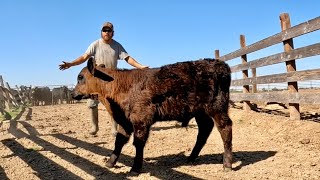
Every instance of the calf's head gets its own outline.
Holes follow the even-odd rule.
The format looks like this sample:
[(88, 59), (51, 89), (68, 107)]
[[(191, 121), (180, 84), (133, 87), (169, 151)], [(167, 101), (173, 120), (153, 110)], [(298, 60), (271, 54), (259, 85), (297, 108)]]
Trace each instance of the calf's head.
[(72, 98), (78, 100), (89, 98), (95, 95), (99, 95), (101, 92), (101, 88), (105, 82), (113, 81), (113, 78), (110, 76), (101, 71), (102, 67), (97, 67), (92, 57), (88, 59), (87, 66), (88, 67), (83, 68), (79, 74), (77, 78), (77, 84), (72, 93)]

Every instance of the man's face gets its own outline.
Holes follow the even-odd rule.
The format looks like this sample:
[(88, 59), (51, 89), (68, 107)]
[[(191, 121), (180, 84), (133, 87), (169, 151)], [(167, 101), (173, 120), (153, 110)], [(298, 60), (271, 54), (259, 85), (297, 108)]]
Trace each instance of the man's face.
[(101, 30), (101, 37), (107, 42), (111, 40), (113, 36), (114, 32), (111, 28), (105, 27)]

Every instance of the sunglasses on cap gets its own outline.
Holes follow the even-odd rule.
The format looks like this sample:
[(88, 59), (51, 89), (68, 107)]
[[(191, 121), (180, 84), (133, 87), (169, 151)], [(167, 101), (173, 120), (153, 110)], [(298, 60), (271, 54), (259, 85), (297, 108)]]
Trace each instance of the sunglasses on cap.
[(102, 32), (109, 32), (107, 33), (113, 32), (113, 30), (109, 28), (104, 28), (103, 27)]

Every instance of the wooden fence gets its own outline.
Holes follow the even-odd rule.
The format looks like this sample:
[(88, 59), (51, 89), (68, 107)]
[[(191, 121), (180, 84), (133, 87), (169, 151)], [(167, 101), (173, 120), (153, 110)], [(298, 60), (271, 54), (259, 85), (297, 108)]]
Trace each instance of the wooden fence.
[(18, 103), (15, 97), (10, 90), (10, 87), (8, 83), (6, 83), (6, 85), (8, 88), (5, 87), (4, 82), (1, 75), (0, 76), (0, 114), (4, 115), (4, 109), (9, 109), (18, 107)]
[[(232, 73), (242, 72), (243, 78), (241, 79), (233, 79), (231, 86), (242, 86), (243, 90), (242, 93), (231, 93), (231, 100), (236, 101), (244, 101), (244, 110), (251, 110), (251, 106), (250, 102), (258, 102), (256, 101), (287, 103), (289, 104), (290, 119), (301, 119), (299, 104), (320, 104), (320, 94), (313, 93), (305, 94), (299, 93), (298, 81), (315, 80), (320, 80), (320, 65), (314, 69), (312, 69), (301, 71), (297, 71), (295, 60), (318, 55), (320, 54), (320, 43), (309, 45), (298, 49), (294, 49), (293, 38), (316, 31), (320, 29), (320, 17), (315, 18), (295, 26), (291, 28), (290, 17), (286, 12), (280, 15), (281, 32), (252, 44), (246, 47), (245, 36), (240, 34), (240, 49), (222, 56), (219, 55), (219, 50), (215, 50), (215, 58), (225, 61), (231, 60), (237, 58), (241, 58), (242, 63), (231, 67)], [(248, 61), (247, 54), (260, 50), (279, 43), (283, 43), (284, 48), (284, 52), (253, 60)], [(256, 68), (280, 63), (284, 63), (286, 67), (287, 71), (286, 73), (257, 76)], [(274, 83), (287, 83), (288, 91), (276, 92), (257, 92), (257, 84), (271, 84)], [(252, 77), (249, 77), (248, 70), (251, 70)]]
[[(36, 106), (43, 105), (53, 105), (66, 103), (69, 104), (75, 103), (71, 96), (71, 90), (75, 85), (59, 85), (37, 86), (22, 86), (18, 87), (16, 84), (15, 90), (11, 88), (8, 82), (5, 82), (0, 74), (0, 114), (4, 115), (4, 112), (12, 109), (16, 109), (21, 106), (30, 105)], [(72, 87), (70, 90), (68, 86)]]

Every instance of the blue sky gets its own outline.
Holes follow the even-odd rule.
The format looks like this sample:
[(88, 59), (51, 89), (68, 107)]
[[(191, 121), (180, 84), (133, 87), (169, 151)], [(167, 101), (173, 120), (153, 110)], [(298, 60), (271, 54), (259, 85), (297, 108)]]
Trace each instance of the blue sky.
[[(106, 21), (112, 22), (115, 27), (115, 39), (123, 45), (129, 54), (141, 63), (152, 67), (156, 67), (180, 61), (194, 60), (207, 57), (214, 57), (214, 49), (220, 49), (220, 56), (239, 49), (239, 35), (244, 33), (248, 45), (272, 35), (280, 32), (280, 26), (279, 15), (284, 12), (289, 13), (292, 25), (296, 25), (319, 16), (320, 1), (256, 0), (230, 1), (198, 0), (200, 1), (174, 0), (148, 1), (144, 0), (129, 1), (85, 0), (70, 1), (64, 0), (42, 1), (38, 0), (2, 0), (0, 4), (0, 45), (1, 55), (0, 74), (11, 86), (30, 85), (38, 86), (51, 85), (68, 85), (76, 83), (77, 74), (87, 63), (62, 71), (57, 68), (62, 61), (71, 61), (83, 54), (91, 42), (99, 38), (101, 25)], [(320, 33), (316, 32), (303, 38), (298, 38), (294, 41), (296, 47), (318, 43), (320, 39)], [(264, 52), (258, 52), (248, 56), (249, 60), (276, 51), (281, 52), (283, 48), (279, 46), (275, 48), (269, 48)], [(302, 63), (301, 69), (320, 68), (319, 57), (309, 63)], [(132, 68), (122, 60), (117, 67), (122, 68)], [(284, 69), (276, 66), (273, 71), (281, 71)]]

